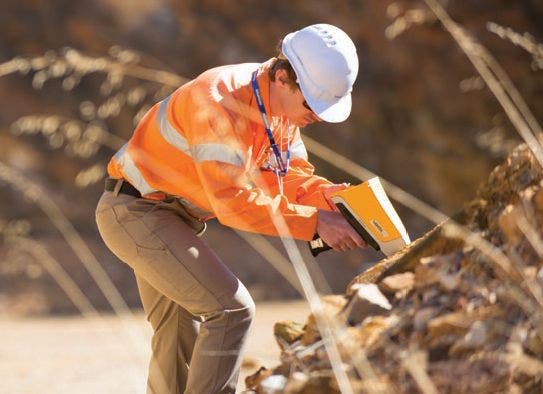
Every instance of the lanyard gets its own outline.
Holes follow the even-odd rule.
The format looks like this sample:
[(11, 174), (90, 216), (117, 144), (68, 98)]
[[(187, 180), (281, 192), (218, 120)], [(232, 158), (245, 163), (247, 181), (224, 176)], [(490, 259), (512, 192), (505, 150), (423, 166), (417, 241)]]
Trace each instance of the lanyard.
[(257, 71), (254, 71), (251, 80), (252, 86), (261, 115), (269, 142), (275, 158), (276, 166), (278, 167), (272, 169), (278, 179), (279, 187), (282, 195), (282, 179), (279, 177), (284, 177), (289, 169), (290, 159), (290, 135), (287, 136), (287, 142), (286, 161), (283, 160), (281, 154), (273, 136), (267, 116), (265, 108), (257, 81)]

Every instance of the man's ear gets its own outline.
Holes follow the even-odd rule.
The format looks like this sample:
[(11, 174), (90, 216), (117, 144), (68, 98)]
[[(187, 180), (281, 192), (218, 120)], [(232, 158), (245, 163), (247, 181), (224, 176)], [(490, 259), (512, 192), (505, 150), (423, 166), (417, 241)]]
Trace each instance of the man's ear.
[(288, 76), (286, 70), (282, 69), (277, 69), (275, 75), (275, 80), (282, 86), (288, 85)]

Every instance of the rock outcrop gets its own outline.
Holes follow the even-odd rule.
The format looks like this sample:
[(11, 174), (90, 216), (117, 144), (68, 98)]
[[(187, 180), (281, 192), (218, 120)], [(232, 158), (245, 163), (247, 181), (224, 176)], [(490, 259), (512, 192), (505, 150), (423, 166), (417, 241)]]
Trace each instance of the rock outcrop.
[[(323, 297), (323, 316), (338, 327), (336, 339), (346, 373), (354, 392), (526, 392), (541, 392), (543, 388), (543, 191), (543, 173), (532, 153), (525, 145), (519, 145), (503, 163), (494, 169), (487, 182), (480, 187), (476, 197), (449, 221), (441, 224), (406, 248), (356, 277), (349, 285), (345, 294)], [(340, 392), (313, 316), (309, 316), (305, 326), (289, 322), (278, 323), (274, 331), (281, 350), (281, 364), (271, 369), (262, 368), (246, 380), (248, 392), (265, 393), (336, 393)], [(450, 226), (454, 222), (462, 225), (472, 233), (467, 238)]]

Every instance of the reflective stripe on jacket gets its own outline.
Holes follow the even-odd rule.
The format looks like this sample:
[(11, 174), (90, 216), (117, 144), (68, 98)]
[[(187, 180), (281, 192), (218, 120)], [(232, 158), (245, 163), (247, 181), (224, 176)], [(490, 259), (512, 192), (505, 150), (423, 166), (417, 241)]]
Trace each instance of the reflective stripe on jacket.
[[(110, 177), (126, 179), (144, 195), (159, 191), (183, 198), (202, 210), (212, 212), (222, 224), (239, 229), (263, 234), (288, 236), (309, 241), (315, 233), (318, 209), (330, 209), (322, 192), (332, 184), (324, 178), (313, 175), (314, 168), (307, 160), (307, 153), (298, 128), (279, 118), (271, 119), (273, 134), (282, 151), (286, 150), (288, 127), (291, 133), (291, 166), (284, 180), (284, 196), (278, 195), (277, 177), (265, 167), (269, 157), (269, 145), (250, 82), (252, 72), (258, 68), (258, 81), (266, 109), (269, 115), (269, 68), (273, 59), (260, 65), (252, 63), (219, 67), (209, 70), (178, 89), (168, 97), (151, 108), (138, 125), (129, 141), (114, 156), (107, 167)], [(270, 214), (282, 216), (289, 232), (277, 231)]]

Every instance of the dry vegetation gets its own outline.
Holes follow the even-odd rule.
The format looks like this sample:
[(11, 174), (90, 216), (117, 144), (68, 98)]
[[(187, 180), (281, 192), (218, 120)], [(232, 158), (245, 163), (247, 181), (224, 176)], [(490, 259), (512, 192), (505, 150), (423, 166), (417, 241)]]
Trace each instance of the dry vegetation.
[[(478, 196), (452, 219), (392, 183), (386, 183), (387, 191), (397, 202), (438, 226), (400, 254), (381, 262), (352, 281), (345, 295), (319, 299), (318, 293), (325, 285), (315, 287), (295, 244), (284, 244), (295, 269), (263, 239), (253, 237), (247, 239), (308, 301), (314, 311), (305, 324), (278, 323), (274, 329), (282, 353), (281, 364), (273, 369), (262, 369), (246, 381), (249, 389), (258, 392), (322, 393), (341, 392), (464, 392), (468, 391), (495, 392), (510, 387), (513, 392), (538, 392), (543, 389), (542, 258), (543, 195), (541, 169), (543, 154), (537, 137), (542, 130), (524, 100), (496, 59), (434, 1), (428, 0), (414, 8), (393, 1), (386, 9), (391, 24), (384, 30), (387, 38), (397, 40), (412, 30), (440, 23), (471, 61), (478, 74), (461, 81), (459, 89), (466, 94), (488, 87), (526, 145), (516, 150), (505, 163), (493, 171), (488, 182), (480, 187)], [(90, 80), (97, 93), (93, 98), (73, 99), (77, 104), (76, 114), (35, 114), (21, 116), (11, 124), (11, 135), (18, 139), (40, 137), (54, 153), (82, 162), (73, 176), (73, 184), (83, 190), (103, 181), (106, 161), (102, 148), (111, 153), (124, 143), (124, 138), (110, 130), (116, 119), (128, 117), (133, 126), (153, 103), (163, 98), (186, 79), (178, 74), (146, 66), (143, 54), (113, 46), (108, 56), (92, 57), (72, 48), (48, 52), (41, 56), (15, 58), (0, 65), (0, 77), (18, 73), (28, 76), (34, 89), (41, 90), (55, 80), (68, 95)], [(23, 272), (31, 280), (47, 273), (81, 314), (89, 317), (98, 313), (93, 303), (45, 244), (33, 236), (33, 223), (21, 216), (0, 221), (3, 261), (0, 274), (10, 278)], [(113, 310), (123, 316), (129, 309), (123, 297), (71, 220), (38, 182), (0, 161), (0, 180), (42, 212), (92, 278)], [(543, 69), (543, 47), (528, 33), (521, 34), (490, 21), (488, 31), (529, 53), (533, 72)], [(358, 180), (366, 179), (371, 172), (313, 139), (307, 138), (308, 151)], [(509, 153), (517, 141), (503, 131), (503, 121), (498, 120), (492, 129), (478, 135), (476, 142), (497, 157)], [(21, 313), (48, 313), (48, 308), (38, 296), (19, 306)]]

